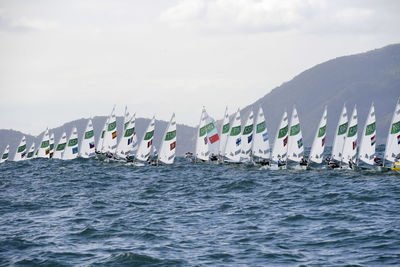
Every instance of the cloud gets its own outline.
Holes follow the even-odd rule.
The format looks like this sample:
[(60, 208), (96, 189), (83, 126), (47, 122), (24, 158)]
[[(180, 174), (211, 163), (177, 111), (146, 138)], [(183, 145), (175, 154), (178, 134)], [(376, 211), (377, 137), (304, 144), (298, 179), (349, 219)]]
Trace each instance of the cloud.
[(371, 7), (358, 6), (352, 3), (321, 0), (320, 1), (310, 0), (307, 1), (303, 0), (182, 0), (175, 5), (162, 12), (159, 19), (172, 27), (204, 30), (222, 32), (268, 32), (289, 31), (293, 30), (309, 32), (318, 32), (331, 29), (345, 31), (359, 30), (363, 25), (369, 24), (376, 14)]
[(59, 26), (56, 22), (43, 19), (33, 18), (25, 16), (13, 16), (4, 9), (0, 9), (0, 30), (8, 31), (13, 32), (25, 32), (41, 30), (50, 30), (55, 29)]

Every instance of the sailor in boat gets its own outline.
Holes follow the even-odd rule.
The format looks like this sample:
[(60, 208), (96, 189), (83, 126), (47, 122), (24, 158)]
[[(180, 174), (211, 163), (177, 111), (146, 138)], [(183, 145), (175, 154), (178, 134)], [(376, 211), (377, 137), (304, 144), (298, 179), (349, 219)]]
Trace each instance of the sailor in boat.
[(308, 165), (308, 161), (306, 159), (304, 155), (303, 155), (301, 159), (299, 164), (301, 165), (299, 166), (307, 166)]
[(261, 159), (260, 161), (260, 165), (263, 166), (270, 166), (270, 161), (265, 159)]
[(213, 152), (210, 158), (211, 161), (217, 161), (218, 159), (218, 158)]
[(328, 156), (325, 158), (325, 160), (328, 166), (332, 168), (333, 169), (341, 167), (333, 160)]
[(277, 163), (278, 167), (285, 166), (286, 164), (286, 162), (282, 160), (281, 161), (281, 157), (279, 157)]
[(188, 152), (186, 152), (184, 157), (187, 158), (192, 158), (193, 154), (194, 153)]
[(376, 157), (374, 157), (374, 164), (377, 166), (383, 166), (383, 164), (380, 158)]

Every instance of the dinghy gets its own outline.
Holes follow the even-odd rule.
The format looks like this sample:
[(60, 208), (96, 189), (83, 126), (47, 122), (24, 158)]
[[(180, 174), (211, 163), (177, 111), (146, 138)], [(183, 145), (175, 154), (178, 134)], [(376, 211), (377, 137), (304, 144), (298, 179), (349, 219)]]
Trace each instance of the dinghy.
[(228, 137), (225, 149), (224, 156), (226, 159), (223, 161), (230, 163), (236, 163), (240, 162), (242, 149), (241, 128), (241, 124), (240, 109), (238, 109), (235, 115), (230, 131), (230, 133)]
[(219, 148), (218, 155), (219, 153), (219, 158), (222, 159), (222, 157), (225, 151), (226, 142), (229, 135), (230, 125), (229, 115), (228, 113), (228, 109), (226, 106), (223, 122), (221, 129), (220, 138)]
[(253, 143), (252, 150), (253, 160), (263, 165), (269, 164), (271, 154), (269, 140), (268, 132), (267, 130), (266, 123), (263, 111), (261, 107), (259, 107), (256, 118), (256, 124)]
[(357, 124), (358, 122), (357, 117), (357, 113), (356, 104), (353, 110), (353, 112), (351, 116), (349, 125), (344, 143), (342, 154), (341, 163), (341, 168), (344, 169), (354, 169), (355, 162), (357, 151)]
[(114, 154), (117, 147), (117, 134), (116, 121), (115, 110), (115, 106), (114, 106), (110, 115), (108, 119), (107, 129), (106, 129), (104, 137), (103, 144), (101, 152), (107, 154), (107, 157), (112, 157)]
[(35, 149), (35, 143), (33, 142), (26, 156), (27, 161), (28, 160), (33, 158), (34, 157)]
[(120, 141), (117, 147), (116, 153), (116, 157), (122, 159), (126, 160), (130, 157), (134, 155), (134, 152), (137, 144), (135, 128), (135, 113), (131, 118), (127, 117), (130, 115), (129, 114), (126, 110), (125, 114), (124, 123), (124, 128), (123, 135), (120, 139)]
[(96, 153), (100, 155), (100, 154), (104, 153), (104, 139), (108, 124), (108, 117), (105, 122), (97, 143), (97, 146), (95, 148)]
[(147, 128), (137, 151), (136, 156), (135, 158), (140, 161), (146, 161), (149, 159), (150, 153), (153, 143), (154, 136), (155, 122), (155, 118), (153, 115), (153, 117), (149, 124)]
[(9, 145), (7, 145), (0, 159), (0, 163), (2, 163), (8, 160), (9, 154)]
[(49, 158), (50, 156), (50, 142), (49, 131), (47, 127), (46, 130), (44, 134), (41, 142), (40, 145), (39, 149), (37, 151), (37, 157), (42, 158)]
[(287, 111), (284, 111), (279, 127), (277, 131), (272, 151), (272, 158), (271, 158), (274, 163), (268, 168), (272, 170), (285, 169), (287, 169), (286, 165), (288, 146), (287, 147), (288, 139), (288, 124)]
[(254, 117), (253, 111), (251, 110), (244, 127), (243, 129), (242, 136), (242, 145), (241, 162), (250, 162), (251, 160), (251, 155), (253, 140)]
[(71, 134), (68, 140), (67, 145), (63, 153), (62, 159), (65, 160), (69, 160), (77, 158), (79, 154), (78, 153), (78, 135), (76, 127), (74, 126), (72, 129)]
[(343, 108), (341, 114), (339, 118), (338, 123), (335, 134), (333, 143), (332, 150), (331, 160), (335, 160), (336, 162), (340, 162), (342, 158), (342, 153), (343, 149), (344, 141), (345, 140), (348, 127), (348, 123), (347, 110), (345, 105), (343, 105)]
[(14, 157), (13, 161), (20, 161), (25, 159), (26, 153), (26, 140), (25, 136), (23, 136), (18, 146), (15, 154)]
[(292, 167), (295, 169), (307, 169), (307, 163), (304, 159), (304, 148), (302, 134), (298, 115), (297, 110), (294, 105), (293, 109), (290, 123), (289, 132), (287, 153), (288, 165), (292, 162), (297, 163)]
[(313, 162), (319, 164), (321, 164), (323, 160), (323, 156), (325, 145), (326, 130), (327, 118), (327, 108), (325, 105), (324, 111), (323, 113), (316, 132), (312, 145), (309, 158), (309, 166), (311, 162)]
[(176, 150), (176, 126), (175, 115), (174, 112), (166, 129), (164, 136), (163, 134), (163, 139), (158, 156), (157, 163), (160, 162), (166, 164), (173, 164), (175, 158)]
[(92, 120), (89, 118), (83, 137), (80, 148), (79, 155), (80, 157), (85, 158), (89, 158), (95, 156), (95, 145), (94, 132), (93, 127)]
[(203, 107), (201, 115), (198, 129), (197, 133), (195, 153), (196, 161), (208, 161), (209, 159), (209, 155), (210, 153), (208, 147), (208, 141), (206, 127), (207, 121), (207, 114), (205, 108)]
[(397, 101), (389, 129), (386, 145), (384, 156), (384, 167), (390, 168), (396, 171), (400, 171), (400, 96)]
[(361, 161), (371, 166), (375, 164), (374, 157), (375, 159), (376, 139), (376, 132), (375, 115), (374, 104), (372, 103), (369, 111), (361, 137), (361, 139), (358, 156), (357, 165), (358, 167)]
[(61, 136), (59, 141), (57, 145), (54, 153), (53, 156), (54, 159), (62, 159), (63, 153), (65, 149), (67, 141), (67, 137), (65, 132), (63, 132), (62, 136)]
[(215, 124), (214, 120), (208, 115), (204, 107), (201, 114), (200, 121), (198, 129), (198, 133), (196, 141), (196, 149), (195, 151), (196, 161), (208, 161), (210, 160), (215, 161), (219, 160), (217, 156), (220, 143), (219, 142), (219, 136)]

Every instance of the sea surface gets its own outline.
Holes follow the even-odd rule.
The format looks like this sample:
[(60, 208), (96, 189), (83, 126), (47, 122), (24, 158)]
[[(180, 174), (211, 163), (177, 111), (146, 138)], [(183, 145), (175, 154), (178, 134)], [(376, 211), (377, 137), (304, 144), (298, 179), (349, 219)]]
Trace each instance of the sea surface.
[(0, 266), (235, 266), (400, 266), (400, 175), (392, 172), (329, 170), (291, 171), (266, 171), (250, 165), (194, 164), (178, 157), (173, 166), (147, 166), (141, 167), (83, 159), (67, 161), (39, 159), (21, 162), (7, 162), (0, 165)]

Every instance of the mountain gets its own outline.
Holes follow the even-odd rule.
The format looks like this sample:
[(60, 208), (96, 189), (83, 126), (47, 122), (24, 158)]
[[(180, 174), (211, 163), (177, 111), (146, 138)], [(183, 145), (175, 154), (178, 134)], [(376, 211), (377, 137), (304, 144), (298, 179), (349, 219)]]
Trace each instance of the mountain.
[(358, 130), (362, 132), (371, 102), (374, 102), (376, 116), (377, 144), (385, 143), (391, 119), (397, 99), (400, 95), (400, 43), (360, 54), (340, 57), (317, 65), (301, 73), (288, 82), (284, 83), (242, 110), (242, 121), (248, 116), (250, 109), (257, 110), (260, 105), (263, 107), (267, 122), (271, 143), (275, 138), (276, 130), (284, 110), (288, 110), (289, 118), (294, 104), (297, 109), (303, 134), (303, 139), (306, 146), (311, 146), (315, 133), (325, 105), (328, 107), (326, 145), (332, 145), (334, 135), (342, 107), (346, 104), (349, 118), (355, 105), (357, 105), (358, 117)]

